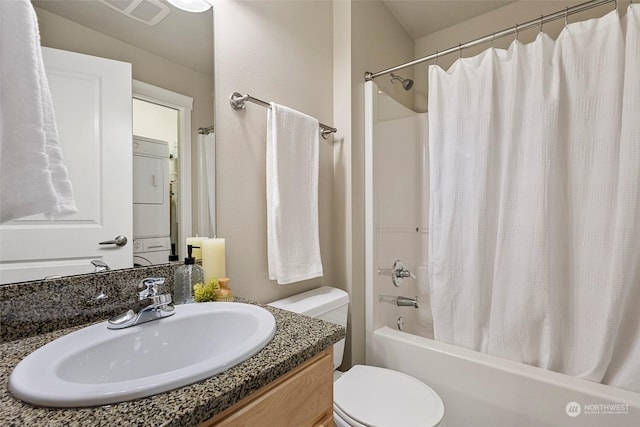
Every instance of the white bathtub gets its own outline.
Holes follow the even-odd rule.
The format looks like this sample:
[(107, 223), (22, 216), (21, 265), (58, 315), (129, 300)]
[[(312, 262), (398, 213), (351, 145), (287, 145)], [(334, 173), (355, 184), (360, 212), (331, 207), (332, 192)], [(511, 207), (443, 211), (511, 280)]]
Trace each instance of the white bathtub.
[(445, 419), (447, 427), (495, 427), (592, 426), (596, 427), (640, 426), (640, 394), (568, 376), (409, 334), (385, 326), (372, 332), (372, 341), (367, 346), (369, 350), (367, 364), (390, 368), (407, 373), (425, 382), (442, 397), (445, 407)]

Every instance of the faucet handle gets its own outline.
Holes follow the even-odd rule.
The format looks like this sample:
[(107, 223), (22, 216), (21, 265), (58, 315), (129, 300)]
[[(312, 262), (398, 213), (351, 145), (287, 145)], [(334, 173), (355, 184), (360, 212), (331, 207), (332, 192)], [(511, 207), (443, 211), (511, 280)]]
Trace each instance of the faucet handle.
[(142, 300), (153, 297), (158, 294), (158, 286), (164, 284), (165, 280), (164, 278), (144, 278), (138, 286), (138, 294), (139, 300)]
[(172, 303), (172, 298), (170, 294), (161, 294), (150, 297), (150, 299), (153, 305), (158, 306), (164, 306), (168, 305)]
[(107, 264), (100, 260), (96, 259), (91, 261), (91, 263), (94, 267), (94, 272), (101, 272), (110, 270), (110, 268)]
[(386, 275), (391, 276), (392, 282), (396, 287), (400, 287), (404, 278), (409, 278), (416, 279), (416, 276), (404, 267), (403, 263), (399, 260), (396, 260), (393, 265), (392, 269), (386, 269), (378, 268), (378, 275)]

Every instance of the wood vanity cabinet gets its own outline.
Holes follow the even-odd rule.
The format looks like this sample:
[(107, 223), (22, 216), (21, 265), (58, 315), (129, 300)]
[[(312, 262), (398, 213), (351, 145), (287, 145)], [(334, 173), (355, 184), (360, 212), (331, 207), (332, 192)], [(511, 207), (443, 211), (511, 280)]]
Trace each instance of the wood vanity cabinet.
[(311, 359), (248, 396), (236, 404), (201, 424), (201, 427), (218, 426), (279, 427), (334, 426), (333, 419), (333, 347), (326, 349)]

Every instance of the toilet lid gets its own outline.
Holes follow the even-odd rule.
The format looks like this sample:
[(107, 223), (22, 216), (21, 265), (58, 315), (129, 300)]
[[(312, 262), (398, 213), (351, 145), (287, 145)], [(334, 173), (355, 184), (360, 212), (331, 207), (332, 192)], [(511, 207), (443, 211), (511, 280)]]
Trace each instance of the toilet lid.
[(422, 382), (411, 376), (392, 370), (370, 366), (356, 365), (334, 382), (334, 405), (348, 417), (365, 426), (393, 427), (398, 426), (408, 427), (415, 426), (435, 426), (440, 423), (444, 415), (444, 406), (440, 398), (435, 391)]

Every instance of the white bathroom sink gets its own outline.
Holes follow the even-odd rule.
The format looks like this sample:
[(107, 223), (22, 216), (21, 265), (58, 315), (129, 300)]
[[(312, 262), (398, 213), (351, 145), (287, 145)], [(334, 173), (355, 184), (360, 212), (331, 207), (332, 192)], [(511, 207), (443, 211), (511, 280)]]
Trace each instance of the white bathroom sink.
[(256, 354), (274, 337), (276, 325), (272, 314), (259, 306), (232, 302), (211, 302), (177, 305), (173, 316), (120, 330), (108, 329), (105, 322), (90, 326), (61, 337), (36, 350), (21, 361), (10, 375), (9, 389), (15, 397), (35, 405), (53, 407), (83, 407), (115, 403), (144, 397), (181, 387), (218, 374)]

